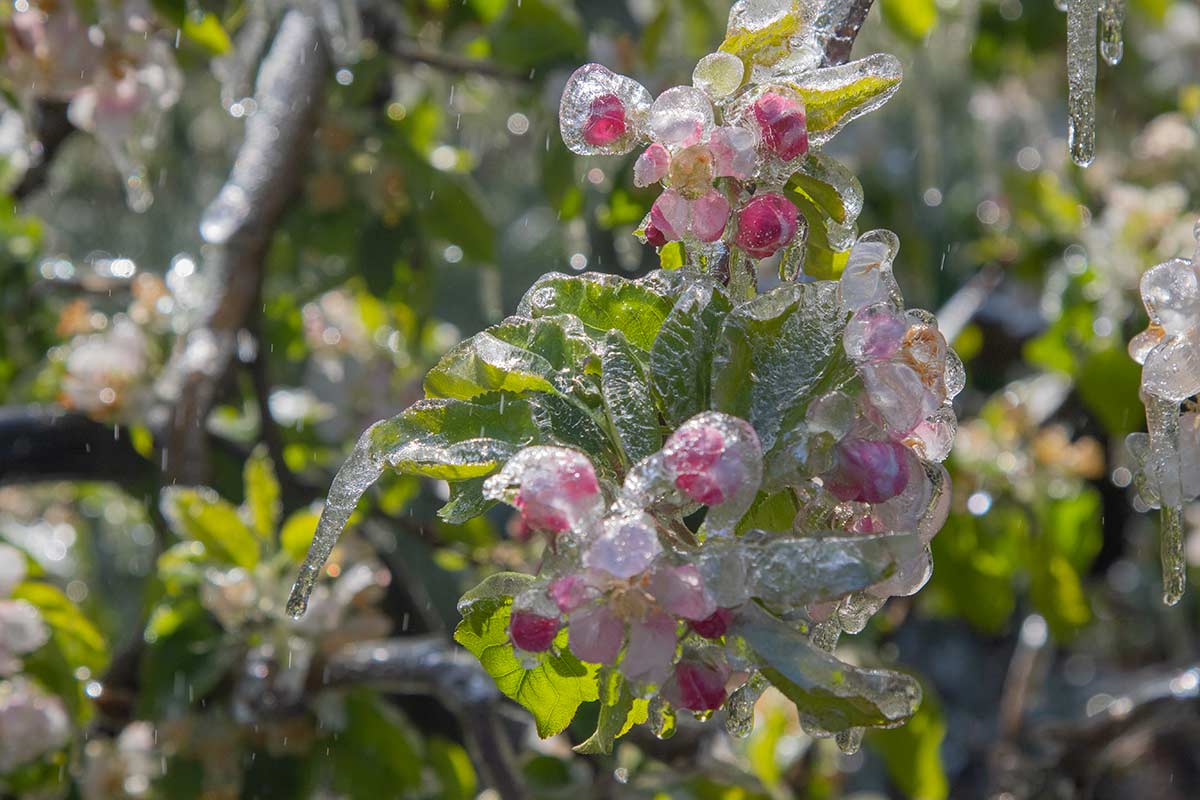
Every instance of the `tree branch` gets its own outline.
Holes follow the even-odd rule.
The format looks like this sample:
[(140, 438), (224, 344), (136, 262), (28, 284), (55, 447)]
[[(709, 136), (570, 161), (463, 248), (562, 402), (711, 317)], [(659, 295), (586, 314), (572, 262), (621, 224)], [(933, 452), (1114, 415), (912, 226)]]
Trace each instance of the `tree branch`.
[(55, 480), (102, 480), (115, 482), (143, 493), (156, 487), (158, 471), (155, 465), (141, 456), (134, 448), (127, 430), (99, 423), (85, 416), (50, 407), (22, 406), (18, 407), (0, 407), (0, 485)]
[(170, 479), (190, 483), (204, 483), (211, 468), (204, 422), (216, 399), (218, 385), (235, 357), (238, 333), (245, 328), (260, 297), (265, 263), (272, 238), (302, 174), (299, 166), (308, 149), (329, 64), (317, 23), (305, 13), (294, 9), (285, 15), (270, 49), (259, 68), (254, 95), (259, 110), (247, 120), (245, 138), (227, 181), (205, 212), (199, 228), (206, 243), (203, 265), (213, 292), (192, 329), (181, 337), (157, 387), (162, 400), (176, 407), (164, 432), (166, 470)]
[(364, 642), (345, 648), (328, 662), (320, 677), (322, 688), (356, 685), (369, 685), (404, 694), (432, 695), (458, 715), (474, 762), (481, 771), (485, 780), (506, 800), (518, 800), (529, 796), (516, 764), (511, 744), (504, 731), (496, 708), (504, 701), (494, 681), (471, 655), (440, 637), (430, 636)]
[(50, 167), (54, 158), (62, 145), (76, 129), (70, 122), (67, 115), (67, 103), (56, 101), (44, 100), (37, 103), (35, 130), (31, 132), (36, 138), (40, 151), (37, 162), (30, 166), (12, 192), (13, 199), (20, 201), (37, 191), (44, 183), (48, 176)]
[(836, 66), (847, 62), (856, 38), (870, 11), (874, 0), (828, 0), (818, 18), (818, 29), (827, 32), (824, 41), (824, 66)]

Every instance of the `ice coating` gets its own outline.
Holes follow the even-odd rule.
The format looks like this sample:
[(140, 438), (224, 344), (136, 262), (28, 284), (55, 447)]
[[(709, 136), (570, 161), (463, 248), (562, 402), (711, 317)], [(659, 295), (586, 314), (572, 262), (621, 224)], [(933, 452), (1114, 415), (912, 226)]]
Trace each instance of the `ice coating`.
[(320, 574), (358, 502), (369, 487), (379, 479), (384, 469), (384, 461), (377, 448), (374, 434), (388, 423), (380, 422), (368, 428), (360, 438), (348, 458), (334, 477), (311, 544), (287, 602), (286, 612), (297, 620), (304, 614)]
[(757, 435), (747, 421), (717, 412), (704, 412), (684, 423), (665, 443), (662, 452), (662, 465), (668, 477), (677, 489), (696, 502), (711, 506), (704, 525), (709, 535), (728, 535), (748, 509), (756, 496), (762, 475), (762, 454)]
[(576, 70), (569, 78), (563, 92), (559, 110), (560, 127), (563, 139), (571, 151), (581, 155), (621, 155), (633, 149), (642, 138), (642, 128), (653, 100), (643, 86), (630, 78), (617, 74), (598, 64), (587, 64)]
[(486, 498), (505, 502), (519, 509), (525, 524), (530, 530), (552, 534), (560, 534), (568, 531), (585, 532), (596, 526), (604, 509), (604, 502), (592, 463), (587, 457), (578, 451), (559, 447), (535, 446), (524, 449), (506, 463), (499, 473), (487, 479), (482, 492)]
[(688, 147), (707, 140), (714, 123), (714, 113), (711, 101), (703, 91), (694, 87), (676, 86), (666, 90), (655, 99), (650, 109), (647, 123), (650, 136), (653, 140), (671, 149)]
[(1092, 162), (1095, 152), (1097, 47), (1098, 19), (1101, 0), (1069, 0), (1067, 27), (1068, 114), (1069, 121), (1068, 140), (1071, 159), (1080, 166), (1087, 166)]
[(1100, 52), (1106, 63), (1112, 66), (1118, 65), (1123, 56), (1123, 27), (1126, 10), (1126, 0), (1101, 0), (1101, 27)]
[(745, 67), (740, 58), (729, 53), (717, 52), (705, 56), (698, 62), (693, 74), (693, 86), (707, 94), (710, 98), (717, 99), (730, 95), (739, 88), (745, 78)]
[(1161, 506), (1160, 554), (1163, 572), (1163, 601), (1168, 605), (1176, 605), (1182, 597), (1186, 587), (1186, 563), (1183, 532), (1183, 500), (1182, 467), (1179, 449), (1179, 414), (1178, 403), (1146, 393), (1143, 398), (1146, 408), (1152, 462), (1149, 466), (1156, 476)]

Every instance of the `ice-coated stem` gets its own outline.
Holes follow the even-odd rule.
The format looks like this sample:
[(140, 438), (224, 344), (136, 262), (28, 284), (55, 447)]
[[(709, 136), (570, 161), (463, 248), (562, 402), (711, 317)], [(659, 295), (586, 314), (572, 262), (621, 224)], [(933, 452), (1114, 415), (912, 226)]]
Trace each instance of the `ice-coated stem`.
[(380, 422), (365, 430), (350, 455), (334, 477), (311, 544), (289, 597), (286, 608), (288, 614), (295, 618), (301, 617), (306, 611), (308, 602), (322, 568), (330, 555), (358, 502), (366, 491), (382, 474), (384, 463), (377, 453), (374, 444), (373, 432)]
[(1101, 0), (1069, 0), (1068, 9), (1067, 32), (1068, 46), (1067, 53), (1069, 130), (1068, 137), (1071, 159), (1080, 166), (1087, 166), (1093, 161), (1095, 149), (1095, 99), (1097, 64), (1097, 42), (1098, 20)]
[(1184, 554), (1181, 462), (1178, 448), (1179, 434), (1179, 404), (1144, 392), (1143, 399), (1146, 409), (1148, 430), (1154, 469), (1157, 473), (1161, 507), (1160, 549), (1163, 574), (1163, 601), (1168, 605), (1175, 605), (1181, 599), (1186, 587), (1186, 563)]
[(1103, 0), (1101, 10), (1101, 31), (1100, 48), (1101, 54), (1107, 64), (1116, 65), (1121, 61), (1123, 54), (1123, 46), (1122, 31), (1126, 10), (1126, 0)]

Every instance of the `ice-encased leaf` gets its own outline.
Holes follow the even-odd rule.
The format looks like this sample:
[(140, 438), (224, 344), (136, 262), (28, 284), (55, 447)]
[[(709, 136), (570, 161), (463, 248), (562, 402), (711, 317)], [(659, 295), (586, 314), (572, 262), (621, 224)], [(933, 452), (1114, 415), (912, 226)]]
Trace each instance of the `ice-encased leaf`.
[(457, 604), (457, 612), (465, 619), (484, 620), (499, 607), (533, 586), (536, 581), (535, 577), (527, 574), (511, 572), (501, 572), (490, 575), (462, 596)]
[(597, 666), (581, 662), (567, 649), (567, 629), (561, 629), (551, 650), (538, 655), (538, 663), (531, 669), (527, 669), (517, 656), (509, 638), (508, 628), (512, 607), (511, 601), (503, 601), (486, 614), (473, 614), (458, 625), (453, 638), (476, 657), (504, 694), (523, 706), (534, 716), (539, 736), (545, 738), (562, 732), (574, 717), (580, 704), (598, 699)]
[(532, 320), (514, 316), (462, 342), (446, 353), (424, 379), (427, 396), (469, 400), (479, 395), (497, 391), (519, 393), (528, 391), (571, 393), (572, 379), (582, 374), (593, 351), (580, 323), (573, 317), (562, 315)]
[(713, 356), (723, 320), (732, 309), (732, 304), (721, 288), (711, 282), (697, 281), (683, 291), (662, 326), (650, 350), (651, 383), (660, 408), (669, 424), (678, 425), (708, 407), (710, 393)]
[(814, 396), (834, 388), (851, 375), (841, 356), (841, 337), (847, 316), (839, 309), (836, 286), (827, 282), (783, 285), (735, 308), (725, 319), (714, 358), (711, 405), (716, 409), (748, 420), (754, 426), (765, 452), (770, 452), (782, 427), (803, 418), (804, 409)]
[(632, 463), (652, 454), (660, 448), (662, 439), (658, 415), (651, 392), (644, 365), (623, 335), (615, 330), (607, 333), (601, 355), (601, 389), (605, 410), (612, 424), (627, 461)]
[(752, 604), (746, 604), (737, 614), (727, 636), (733, 636), (745, 650), (747, 656), (758, 663), (763, 675), (796, 705), (802, 722), (832, 733), (854, 727), (894, 727), (903, 723), (914, 713), (920, 702), (921, 692), (918, 682), (909, 676), (889, 670), (859, 668), (843, 662), (811, 645), (804, 636)]
[(798, 204), (811, 226), (822, 225), (826, 243), (829, 249), (841, 251), (848, 249), (853, 244), (854, 226), (864, 201), (862, 186), (856, 177), (841, 163), (819, 152), (810, 152), (800, 166), (800, 170), (792, 175), (787, 185), (789, 199)]
[(275, 535), (282, 514), (281, 491), (274, 467), (264, 446), (260, 446), (252, 452), (243, 469), (243, 481), (245, 489), (244, 513), (249, 519), (252, 528), (260, 539), (270, 541)]
[(760, 545), (750, 545), (750, 594), (777, 609), (793, 609), (840, 598), (852, 592), (862, 590), (890, 577), (898, 567), (918, 557), (925, 547), (916, 533), (893, 533), (877, 535), (845, 534), (829, 531), (811, 537), (770, 539)]
[(600, 707), (596, 731), (586, 740), (573, 748), (575, 752), (592, 755), (611, 754), (614, 740), (628, 732), (634, 724), (644, 723), (648, 716), (648, 701), (633, 695), (626, 680), (617, 669), (601, 670), (599, 679), (600, 689)]
[(551, 272), (537, 281), (527, 292), (518, 306), (517, 315), (535, 319), (560, 314), (570, 314), (578, 318), (593, 336), (601, 338), (611, 329), (620, 330), (634, 347), (648, 351), (675, 302), (666, 290), (665, 279), (655, 274), (639, 280), (630, 280), (617, 276), (595, 273), (574, 276)]
[(616, 450), (617, 445), (608, 434), (606, 424), (602, 422), (603, 413), (591, 411), (569, 398), (548, 394), (535, 394), (527, 397), (532, 420), (537, 432), (539, 442), (575, 448), (589, 454), (593, 459), (597, 471), (611, 478), (619, 468), (620, 460)]
[(805, 28), (810, 28), (815, 15), (814, 3), (810, 0), (738, 0), (731, 8), (725, 38), (720, 46), (720, 51), (734, 54), (751, 66), (770, 67), (778, 64), (786, 59), (811, 36), (803, 37)]
[(818, 147), (826, 143), (849, 122), (882, 106), (898, 89), (903, 76), (899, 60), (889, 54), (879, 53), (839, 66), (778, 76), (779, 82), (792, 87), (803, 97), (805, 103), (809, 141), (811, 146)]
[(630, 78), (617, 74), (598, 64), (587, 64), (577, 69), (568, 79), (561, 98), (559, 114), (561, 132), (564, 142), (571, 151), (581, 155), (619, 155), (630, 152), (643, 137), (643, 127), (652, 102), (651, 96), (643, 86)]
[(507, 394), (484, 395), (471, 402), (449, 399), (430, 399), (419, 401), (396, 417), (375, 423), (365, 431), (333, 480), (314, 537), (288, 601), (287, 610), (294, 617), (302, 616), (321, 570), (362, 495), (378, 480), (386, 466), (402, 473), (455, 481), (476, 479), (491, 473), (522, 447), (539, 437), (529, 403)]

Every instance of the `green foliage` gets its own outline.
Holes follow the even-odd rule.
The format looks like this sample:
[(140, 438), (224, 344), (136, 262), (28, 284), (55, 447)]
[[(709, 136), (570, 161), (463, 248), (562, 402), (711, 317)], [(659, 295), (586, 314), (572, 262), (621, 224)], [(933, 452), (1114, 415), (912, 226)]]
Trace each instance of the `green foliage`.
[(586, 740), (574, 748), (576, 752), (591, 755), (606, 755), (612, 752), (614, 740), (626, 734), (634, 725), (646, 722), (648, 715), (648, 700), (634, 697), (624, 677), (616, 669), (601, 669), (599, 676), (600, 708), (596, 731)]
[(923, 701), (920, 708), (904, 726), (891, 729), (871, 730), (866, 737), (867, 745), (882, 756), (892, 783), (911, 800), (945, 800), (949, 795), (949, 784), (941, 756), (941, 746), (946, 734), (946, 724), (939, 700), (927, 682), (922, 682)]
[(180, 538), (200, 542), (214, 561), (251, 569), (259, 562), (261, 545), (255, 535), (242, 520), (236, 507), (219, 497), (214, 490), (206, 488), (169, 487), (162, 493), (161, 506), (162, 512), (175, 534)]
[(894, 32), (914, 43), (919, 43), (930, 33), (937, 23), (938, 15), (935, 0), (882, 0), (881, 5), (884, 20)]

